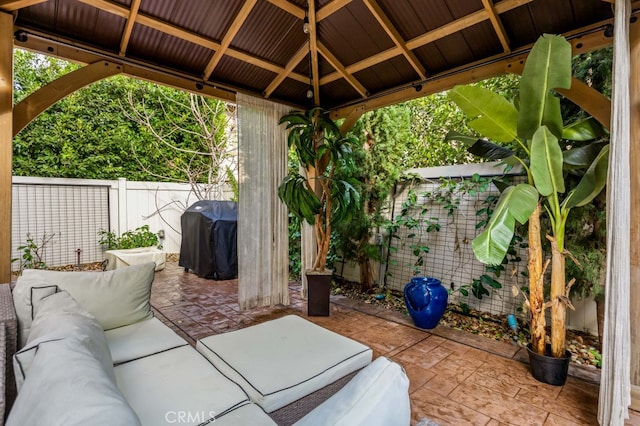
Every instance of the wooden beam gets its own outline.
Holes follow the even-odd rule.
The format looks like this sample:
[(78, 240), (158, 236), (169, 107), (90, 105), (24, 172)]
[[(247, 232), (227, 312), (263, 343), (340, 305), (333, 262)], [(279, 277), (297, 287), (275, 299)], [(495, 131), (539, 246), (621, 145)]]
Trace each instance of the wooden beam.
[[(466, 84), (480, 81), (508, 73), (518, 73), (517, 67), (524, 63), (532, 44), (522, 49), (505, 57), (505, 55), (499, 55), (460, 67), (441, 74), (432, 75), (425, 81), (401, 88), (385, 94), (339, 108), (331, 112), (331, 119), (344, 118), (354, 107), (362, 105), (369, 111), (386, 106), (422, 97), (447, 90), (458, 84)], [(572, 41), (573, 54), (584, 53), (612, 45), (612, 38), (604, 36), (604, 24), (612, 20), (607, 20), (593, 25), (593, 31), (576, 38), (570, 33), (563, 34)]]
[[(17, 47), (38, 52), (81, 64), (88, 64), (103, 60), (110, 61), (115, 61), (123, 67), (123, 74), (198, 94), (211, 97), (230, 102), (235, 102), (235, 91), (227, 89), (222, 86), (196, 79), (192, 75), (188, 75), (175, 70), (167, 70), (151, 68), (128, 58), (122, 58), (116, 57), (110, 52), (103, 51), (76, 43), (69, 42), (60, 37), (55, 40), (41, 37), (29, 29), (29, 35), (26, 41), (14, 41)], [(26, 30), (17, 26), (18, 30)]]
[[(433, 42), (450, 35), (463, 29), (477, 24), (489, 19), (488, 13), (484, 10), (480, 10), (464, 17), (416, 37), (406, 42), (407, 48), (412, 51), (420, 47)], [(396, 46), (351, 65), (346, 67), (346, 71), (352, 74), (380, 63), (398, 55), (402, 54), (401, 49)], [(496, 12), (503, 13), (533, 1), (534, 0), (503, 0), (495, 5)], [(339, 73), (335, 72), (322, 77), (321, 84), (326, 84), (341, 78)]]
[(636, 23), (630, 25), (629, 41), (630, 45), (630, 67), (631, 73), (629, 77), (630, 87), (630, 129), (629, 168), (632, 172), (630, 176), (630, 230), (629, 234), (630, 244), (630, 279), (629, 286), (630, 294), (629, 303), (630, 315), (629, 319), (630, 331), (630, 383), (632, 387), (632, 408), (640, 411), (640, 85), (638, 69), (640, 65), (640, 23)]
[(229, 28), (224, 36), (220, 47), (214, 54), (207, 65), (203, 74), (204, 80), (208, 80), (216, 67), (228, 49), (228, 48), (247, 18), (257, 1), (258, 0), (246, 0)]
[(12, 132), (13, 76), (13, 15), (0, 12), (0, 204), (0, 283), (8, 283), (11, 279), (11, 260), (12, 210), (12, 142), (13, 136)]
[(141, 0), (133, 0), (130, 7), (130, 10), (124, 30), (120, 45), (119, 56), (125, 56), (126, 51), (130, 38), (131, 34), (138, 12)]
[(304, 19), (304, 9), (286, 0), (268, 0), (269, 2), (287, 12), (296, 17), (300, 19)]
[(282, 82), (304, 58), (306, 58), (309, 52), (309, 44), (307, 40), (300, 48), (289, 61), (282, 72), (280, 72), (263, 93), (264, 97), (268, 98)]
[[(209, 49), (215, 51), (221, 48), (221, 43), (183, 29), (158, 19), (143, 14), (139, 14), (135, 23), (149, 27), (167, 34)], [(282, 67), (247, 53), (233, 49), (228, 49), (226, 54), (231, 57), (278, 74), (283, 71)], [(129, 14), (129, 9), (120, 5), (104, 0), (78, 0), (99, 9), (116, 15), (126, 19)], [(307, 81), (307, 77), (296, 73), (292, 73), (288, 76), (295, 80), (303, 82)]]
[(510, 42), (507, 34), (497, 12), (496, 11), (492, 0), (482, 0), (484, 7), (488, 14), (491, 23), (503, 47), (504, 52), (507, 53), (511, 52)]
[(48, 0), (0, 0), (0, 11), (4, 11), (9, 12), (17, 10), (24, 8), (47, 1)]
[(315, 0), (308, 0), (308, 5), (309, 9), (308, 14), (310, 31), (309, 35), (312, 75), (314, 106), (320, 106), (320, 82), (318, 58), (317, 33), (317, 25), (315, 9)]
[(318, 50), (323, 57), (328, 61), (331, 66), (339, 72), (342, 76), (363, 98), (368, 96), (368, 92), (364, 86), (352, 75), (347, 72), (345, 68), (340, 62), (329, 50), (326, 46), (320, 42), (317, 42)]
[(91, 83), (122, 72), (122, 66), (118, 64), (112, 63), (105, 61), (101, 61), (78, 69), (70, 73), (66, 74), (51, 82), (34, 92), (24, 99), (14, 107), (13, 126), (13, 137), (19, 132), (30, 122), (40, 114), (56, 102), (73, 92)]
[(346, 115), (346, 119), (341, 125), (340, 130), (343, 135), (347, 133), (364, 113), (366, 110), (364, 106), (359, 106), (354, 108)]
[(611, 124), (611, 101), (601, 93), (574, 77), (569, 90), (563, 89), (555, 89), (561, 94), (584, 110), (606, 128), (610, 130)]
[(351, 3), (352, 0), (333, 0), (325, 5), (320, 9), (318, 11), (316, 15), (316, 20), (319, 22)]
[(407, 48), (405, 41), (399, 32), (377, 2), (376, 0), (364, 0), (365, 4), (378, 22), (383, 28), (387, 34), (406, 59), (422, 80), (426, 79), (426, 72), (419, 60), (413, 52)]

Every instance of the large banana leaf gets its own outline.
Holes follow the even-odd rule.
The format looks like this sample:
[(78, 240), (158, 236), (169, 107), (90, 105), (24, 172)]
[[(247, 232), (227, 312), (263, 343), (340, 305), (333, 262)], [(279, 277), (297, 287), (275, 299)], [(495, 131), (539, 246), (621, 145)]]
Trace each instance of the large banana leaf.
[(478, 139), (472, 146), (467, 149), (468, 152), (477, 156), (491, 160), (498, 160), (507, 158), (515, 155), (515, 151), (509, 149), (499, 145), (493, 143), (485, 139)]
[(605, 145), (600, 152), (587, 171), (578, 185), (569, 196), (566, 204), (566, 208), (580, 207), (585, 205), (592, 201), (602, 190), (606, 184), (607, 178), (609, 151), (609, 145)]
[(444, 142), (455, 141), (461, 142), (468, 147), (473, 146), (478, 140), (478, 136), (466, 135), (461, 133), (453, 130), (450, 130), (445, 136)]
[(526, 222), (538, 203), (538, 191), (529, 184), (520, 184), (508, 188), (502, 193), (486, 229), (472, 241), (472, 247), (477, 259), (483, 263), (491, 265), (499, 265), (506, 254), (513, 236), (516, 221), (522, 224)]
[(565, 189), (563, 171), (563, 155), (557, 139), (546, 126), (542, 126), (535, 133), (532, 140), (530, 158), (530, 168), (533, 178), (535, 186), (541, 195), (546, 196), (555, 193), (564, 193)]
[(510, 142), (514, 140), (516, 136), (516, 127), (518, 112), (514, 106), (504, 97), (485, 88), (477, 86), (455, 86), (448, 94), (451, 100), (455, 102), (472, 121), (469, 122), (469, 126), (481, 134), (492, 140), (499, 142)]
[(520, 137), (529, 140), (541, 125), (546, 125), (557, 137), (561, 137), (562, 121), (559, 105), (559, 100), (552, 94), (551, 90), (557, 88), (570, 88), (571, 80), (571, 46), (563, 37), (545, 34), (538, 39), (528, 57), (520, 81), (520, 110), (518, 116), (517, 132)]
[(574, 122), (563, 129), (562, 135), (562, 139), (565, 139), (575, 141), (589, 141), (604, 136), (606, 132), (602, 125), (597, 120), (592, 117), (588, 117), (588, 118)]
[(564, 165), (565, 169), (585, 169), (589, 167), (600, 153), (606, 142), (600, 142), (598, 143), (593, 143), (580, 147), (573, 148), (563, 152)]

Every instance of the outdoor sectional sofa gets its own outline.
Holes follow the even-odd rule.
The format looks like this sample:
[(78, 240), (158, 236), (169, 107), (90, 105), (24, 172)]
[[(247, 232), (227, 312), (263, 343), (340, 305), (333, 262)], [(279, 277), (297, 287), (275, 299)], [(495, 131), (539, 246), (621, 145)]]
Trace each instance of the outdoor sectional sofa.
[[(0, 371), (5, 390), (0, 409), (11, 406), (6, 425), (138, 425), (186, 424), (251, 425), (297, 424), (304, 425), (334, 424), (407, 425), (410, 418), (408, 379), (399, 365), (383, 357), (371, 362), (373, 352), (368, 347), (318, 326), (298, 316), (288, 316), (240, 330), (199, 340), (194, 348), (154, 316), (149, 305), (155, 264), (150, 263), (104, 272), (62, 272), (25, 270), (11, 293), (8, 285), (0, 286), (0, 344), (6, 356), (0, 358)], [(14, 402), (14, 385), (18, 392)]]

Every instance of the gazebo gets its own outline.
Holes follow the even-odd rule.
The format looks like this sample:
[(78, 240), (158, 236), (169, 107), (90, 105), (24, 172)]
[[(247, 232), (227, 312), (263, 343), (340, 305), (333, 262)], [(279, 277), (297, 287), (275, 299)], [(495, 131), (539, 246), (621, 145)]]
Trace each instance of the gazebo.
[[(120, 73), (239, 104), (241, 125), (257, 113), (271, 118), (278, 139), (277, 120), (282, 111), (322, 106), (348, 130), (364, 112), (506, 73), (519, 73), (534, 41), (543, 33), (563, 34), (571, 43), (574, 55), (616, 44), (616, 54), (630, 59), (630, 66), (615, 70), (616, 79), (628, 82), (630, 90), (618, 89), (618, 95), (629, 95), (625, 103), (613, 102), (575, 78), (570, 89), (561, 93), (612, 130), (612, 145), (623, 150), (612, 161), (628, 158), (630, 162), (610, 171), (610, 212), (617, 211), (631, 222), (609, 220), (610, 250), (624, 266), (609, 266), (609, 313), (618, 312), (617, 320), (630, 326), (631, 339), (612, 337), (616, 348), (630, 351), (631, 406), (640, 408), (640, 228), (640, 175), (628, 173), (640, 166), (637, 144), (640, 139), (639, 88), (637, 71), (640, 67), (640, 26), (637, 22), (638, 1), (615, 0), (307, 0), (0, 0), (0, 265), (0, 282), (10, 281), (12, 138), (28, 123), (57, 100), (94, 81)], [(262, 141), (240, 160), (247, 174), (241, 177), (240, 217), (244, 205), (258, 204), (269, 212), (245, 234), (257, 229), (279, 236), (287, 214), (277, 201), (273, 187), (281, 171), (286, 170), (286, 145), (272, 150), (271, 141)], [(17, 46), (86, 65), (39, 90), (15, 106), (12, 99), (12, 51)], [(265, 241), (249, 238), (245, 248), (239, 247), (240, 266), (249, 253), (261, 258), (262, 267), (248, 269), (255, 274), (267, 274), (267, 281), (286, 281), (286, 250), (267, 255), (276, 240)], [(246, 307), (289, 300), (278, 290), (244, 289), (241, 283), (239, 296)], [(628, 380), (616, 378), (614, 366), (605, 366), (602, 387), (626, 401)], [(631, 204), (615, 207), (617, 200), (629, 198)], [(267, 186), (258, 188), (256, 181), (264, 181)], [(250, 282), (252, 277), (240, 277), (240, 281)], [(250, 173), (263, 173), (259, 180)], [(610, 331), (617, 325), (610, 319)]]

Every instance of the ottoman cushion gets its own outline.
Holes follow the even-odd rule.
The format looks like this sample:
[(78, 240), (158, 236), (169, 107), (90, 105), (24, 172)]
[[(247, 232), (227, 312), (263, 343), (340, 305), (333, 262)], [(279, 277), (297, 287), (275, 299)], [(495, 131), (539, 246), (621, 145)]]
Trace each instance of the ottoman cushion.
[(224, 374), (243, 388), (254, 402), (262, 407), (265, 412), (270, 413), (315, 391), (369, 364), (372, 358), (372, 351), (367, 346), (316, 325), (300, 317), (292, 315), (233, 332), (208, 337), (198, 341), (196, 348)]

